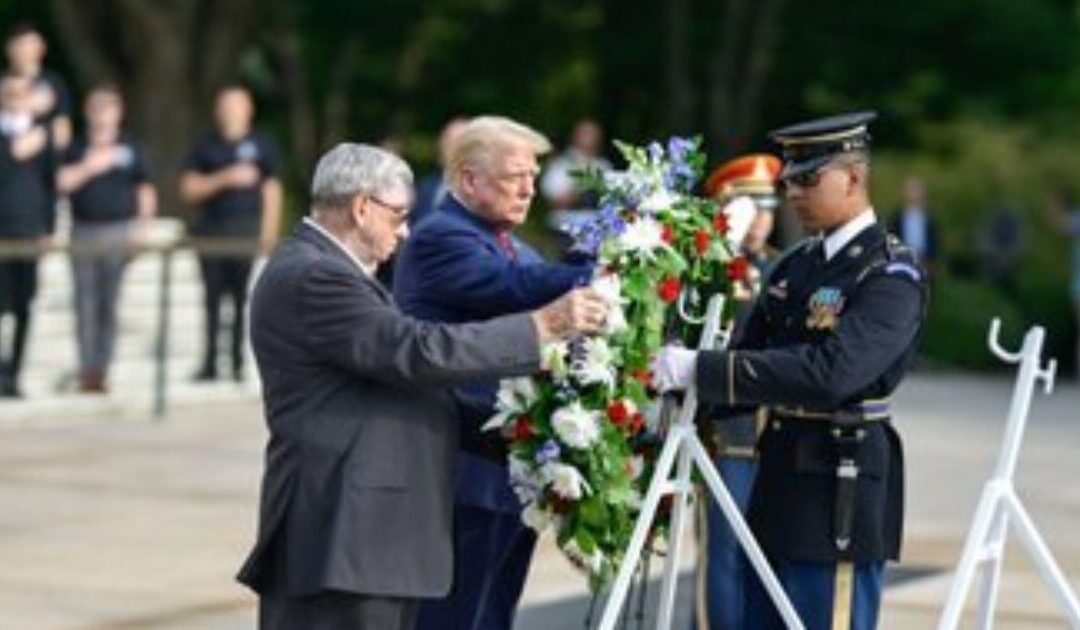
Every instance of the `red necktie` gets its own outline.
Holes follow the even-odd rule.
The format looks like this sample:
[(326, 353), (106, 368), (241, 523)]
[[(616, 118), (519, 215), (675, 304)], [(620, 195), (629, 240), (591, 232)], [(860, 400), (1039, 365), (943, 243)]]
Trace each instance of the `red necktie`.
[(500, 231), (496, 233), (496, 238), (500, 247), (509, 260), (516, 261), (516, 253), (511, 236), (508, 231)]

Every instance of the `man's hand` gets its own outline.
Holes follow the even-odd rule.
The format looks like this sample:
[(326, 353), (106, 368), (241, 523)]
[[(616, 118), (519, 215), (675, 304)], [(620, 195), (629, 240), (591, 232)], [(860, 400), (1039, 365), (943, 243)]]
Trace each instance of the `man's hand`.
[(257, 166), (253, 164), (244, 162), (225, 168), (222, 174), (227, 186), (234, 188), (246, 188), (255, 186), (258, 182), (260, 178), (260, 172)]
[(51, 111), (56, 104), (56, 95), (50, 86), (42, 84), (36, 87), (32, 90), (29, 100), (30, 107), (36, 116), (42, 116)]
[(533, 312), (532, 316), (537, 328), (539, 340), (543, 342), (570, 336), (576, 333), (596, 333), (604, 328), (609, 308), (602, 296), (593, 289), (585, 287), (573, 290), (540, 309)]
[(105, 147), (94, 147), (87, 152), (83, 160), (83, 165), (87, 172), (87, 180), (112, 169), (117, 165), (117, 154), (113, 146)]
[(662, 348), (653, 360), (651, 366), (654, 387), (661, 392), (685, 390), (694, 383), (696, 371), (697, 351), (691, 350), (677, 346), (669, 345)]

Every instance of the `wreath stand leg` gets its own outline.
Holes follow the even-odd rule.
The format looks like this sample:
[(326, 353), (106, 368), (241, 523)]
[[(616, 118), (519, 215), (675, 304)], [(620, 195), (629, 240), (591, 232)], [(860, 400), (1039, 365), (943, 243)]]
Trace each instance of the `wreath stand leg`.
[[(692, 474), (695, 467), (703, 478), (711, 494), (717, 501), (726, 519), (788, 628), (800, 630), (804, 627), (716, 468), (699, 439), (693, 422), (697, 406), (696, 388), (692, 387), (687, 391), (676, 422), (668, 431), (630, 541), (603, 611), (598, 630), (613, 630), (626, 599), (631, 578), (640, 558), (662, 495), (674, 494), (672, 518), (669, 534), (670, 546), (665, 562), (656, 626), (657, 630), (669, 630), (671, 626), (680, 557), (693, 487)], [(715, 348), (721, 335), (720, 323), (724, 297), (716, 294), (710, 299), (699, 349)], [(676, 477), (671, 479), (671, 471), (677, 465)]]

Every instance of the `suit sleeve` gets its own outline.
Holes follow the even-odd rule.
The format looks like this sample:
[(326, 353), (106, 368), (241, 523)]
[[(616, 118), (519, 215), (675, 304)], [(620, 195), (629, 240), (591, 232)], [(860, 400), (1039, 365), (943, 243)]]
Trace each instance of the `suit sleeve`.
[(486, 318), (506, 313), (532, 310), (549, 302), (576, 286), (588, 282), (592, 275), (591, 266), (540, 262), (512, 263), (467, 229), (417, 234), (415, 256), (425, 270), (418, 282), (418, 291), (426, 301), (468, 310), (475, 318)]
[(539, 366), (539, 354), (535, 328), (529, 316), (524, 314), (498, 318), (485, 323), (452, 325), (430, 323), (410, 318), (376, 295), (373, 287), (357, 278), (355, 273), (332, 264), (315, 264), (309, 268), (302, 282), (300, 313), (308, 342), (316, 357), (363, 376), (396, 385), (444, 386), (481, 379), (525, 375), (535, 372)]
[(822, 341), (772, 349), (702, 352), (698, 358), (696, 379), (699, 394), (704, 401), (727, 405), (762, 404), (808, 404), (835, 407), (848, 400), (885, 372), (888, 367), (901, 358), (914, 340), (920, 325), (923, 297), (920, 285), (906, 275), (877, 274), (866, 279), (852, 299), (837, 328)]

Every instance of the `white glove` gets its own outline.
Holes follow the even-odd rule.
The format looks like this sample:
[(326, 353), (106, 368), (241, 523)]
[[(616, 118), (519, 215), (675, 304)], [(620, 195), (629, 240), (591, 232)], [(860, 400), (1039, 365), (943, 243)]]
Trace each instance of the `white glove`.
[(654, 387), (662, 393), (674, 390), (686, 390), (694, 381), (696, 370), (697, 351), (677, 346), (669, 345), (661, 348), (651, 364), (652, 378)]

